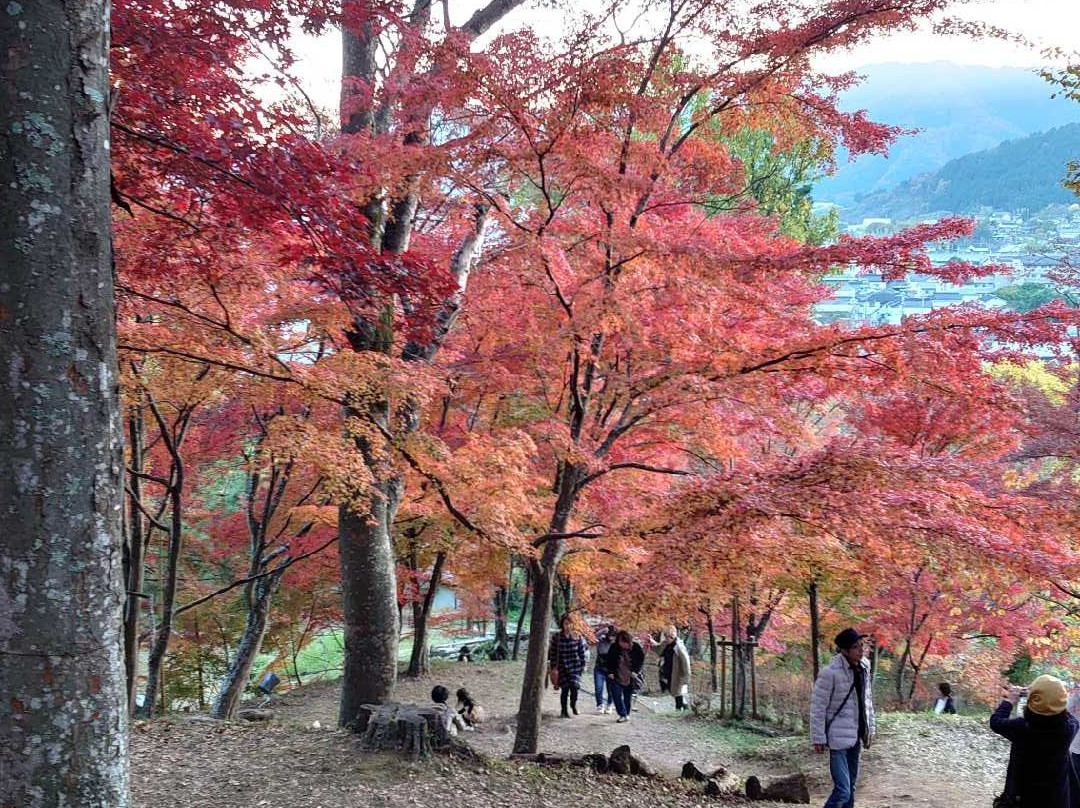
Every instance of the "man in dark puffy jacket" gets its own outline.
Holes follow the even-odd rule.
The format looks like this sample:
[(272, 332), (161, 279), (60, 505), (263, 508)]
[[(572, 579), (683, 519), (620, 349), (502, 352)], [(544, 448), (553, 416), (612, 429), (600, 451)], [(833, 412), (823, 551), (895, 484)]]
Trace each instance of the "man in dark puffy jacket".
[(1077, 721), (1066, 711), (1067, 691), (1063, 682), (1055, 677), (1042, 674), (1027, 689), (1027, 703), (1021, 717), (1010, 718), (1013, 709), (1018, 703), (1023, 691), (1017, 687), (1007, 687), (1003, 700), (990, 718), (991, 730), (1011, 741), (1011, 747), (1004, 794), (999, 798), (1000, 804), (1042, 808), (1071, 808), (1071, 762), (1069, 748), (1078, 727)]

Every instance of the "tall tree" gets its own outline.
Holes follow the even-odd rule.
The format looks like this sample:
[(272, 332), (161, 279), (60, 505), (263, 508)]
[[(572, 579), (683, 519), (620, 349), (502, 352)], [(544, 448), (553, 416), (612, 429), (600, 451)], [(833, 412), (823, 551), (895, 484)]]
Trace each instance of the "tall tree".
[[(432, 25), (432, 3), (427, 0), (345, 0), (342, 10), (343, 62), (341, 105), (342, 131), (348, 148), (368, 152), (390, 144), (398, 173), (363, 202), (372, 250), (396, 258), (406, 253), (417, 235), (422, 192), (436, 188), (447, 172), (434, 169), (448, 158), (431, 149), (433, 118), (438, 107), (452, 108), (460, 91), (453, 86), (461, 77), (457, 62), (469, 59), (469, 45), (525, 0), (492, 0), (461, 24), (452, 25), (447, 4), (441, 32)], [(393, 441), (414, 432), (419, 426), (419, 403), (408, 398), (394, 409), (388, 390), (368, 389), (363, 396), (354, 396), (346, 406), (346, 421), (363, 425), (353, 430), (357, 447), (377, 476), (369, 494), (342, 505), (339, 521), (346, 659), (338, 723), (350, 725), (363, 704), (391, 699), (396, 678), (398, 635), (397, 587), (393, 548), (393, 523), (404, 492), (403, 474), (393, 464)], [(430, 362), (441, 347), (460, 308), (471, 267), (481, 247), (489, 206), (477, 205), (470, 225), (443, 271), (455, 281), (441, 306), (432, 332), (402, 342), (399, 324), (395, 326), (395, 309), (402, 304), (407, 312), (415, 302), (365, 293), (369, 307), (356, 321), (348, 336), (350, 347), (358, 353), (413, 362)]]
[(74, 805), (103, 808), (127, 805), (126, 702), (121, 647), (121, 435), (116, 361), (110, 235), (108, 137), (108, 3), (96, 0), (8, 5), (0, 21), (0, 124), (5, 146), (0, 152), (0, 263), (5, 269), (0, 290), (0, 358), (7, 369), (0, 384), (0, 502), (3, 542), (0, 551), (0, 677), (5, 695), (0, 703), (0, 803), (7, 805)]

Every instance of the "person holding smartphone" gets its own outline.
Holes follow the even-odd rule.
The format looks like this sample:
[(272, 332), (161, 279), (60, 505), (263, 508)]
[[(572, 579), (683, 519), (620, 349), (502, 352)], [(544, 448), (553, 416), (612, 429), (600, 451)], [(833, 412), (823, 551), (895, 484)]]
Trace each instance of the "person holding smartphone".
[[(994, 808), (1011, 808), (1015, 806), (1037, 806), (1041, 808), (1071, 808), (1072, 786), (1072, 767), (1069, 749), (1079, 724), (1067, 711), (1067, 691), (1063, 682), (1055, 676), (1041, 675), (1027, 688), (1008, 686), (1003, 691), (1003, 699), (989, 720), (991, 730), (1010, 741), (1011, 745), (1004, 792), (993, 802)], [(1014, 719), (1011, 714), (1025, 696), (1027, 702)]]

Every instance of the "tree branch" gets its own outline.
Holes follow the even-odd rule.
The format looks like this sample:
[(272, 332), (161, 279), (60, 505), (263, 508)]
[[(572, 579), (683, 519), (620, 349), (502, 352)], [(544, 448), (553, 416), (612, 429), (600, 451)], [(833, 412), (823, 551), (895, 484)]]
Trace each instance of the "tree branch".
[(177, 608), (172, 612), (174, 616), (200, 605), (213, 598), (230, 591), (235, 588), (249, 583), (256, 580), (283, 573), (286, 569), (296, 563), (322, 551), (338, 540), (336, 535), (322, 545), (304, 554), (290, 558), (272, 570), (238, 579), (216, 591)]

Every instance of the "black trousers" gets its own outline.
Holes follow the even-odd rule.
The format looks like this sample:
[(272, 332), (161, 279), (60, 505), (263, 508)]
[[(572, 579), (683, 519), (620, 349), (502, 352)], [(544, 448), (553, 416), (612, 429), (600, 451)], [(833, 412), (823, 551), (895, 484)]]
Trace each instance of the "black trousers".
[(680, 695), (674, 695), (675, 706), (676, 710), (682, 710), (687, 708), (685, 701), (684, 696)]
[(560, 696), (561, 714), (568, 714), (568, 699), (570, 707), (576, 713), (577, 702), (579, 690), (579, 686), (571, 680), (562, 685)]

